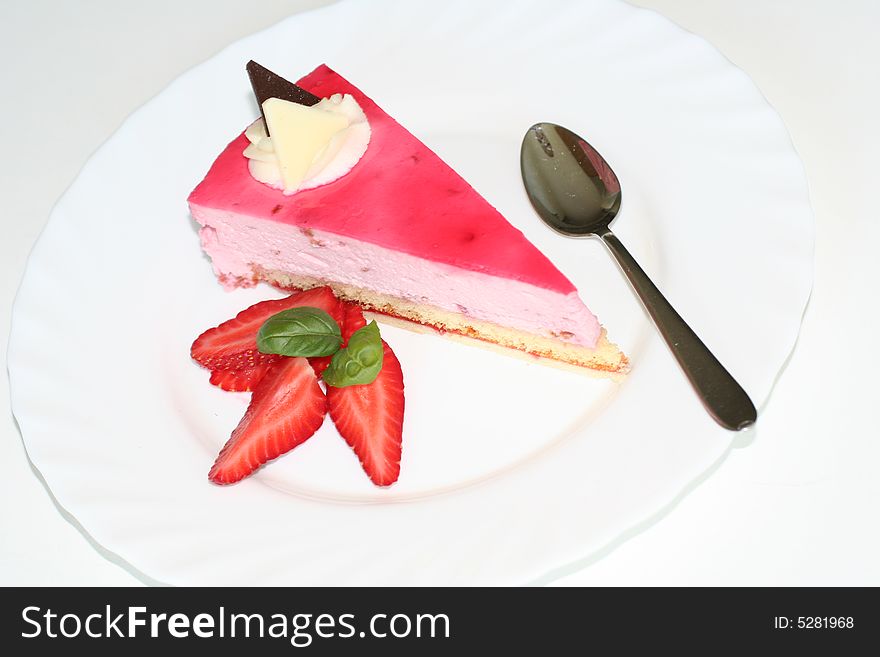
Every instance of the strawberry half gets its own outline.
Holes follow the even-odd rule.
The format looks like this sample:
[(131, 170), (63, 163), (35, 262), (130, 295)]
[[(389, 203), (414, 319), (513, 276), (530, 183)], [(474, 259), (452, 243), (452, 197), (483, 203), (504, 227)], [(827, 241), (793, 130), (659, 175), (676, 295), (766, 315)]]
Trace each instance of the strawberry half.
[(212, 370), (210, 378), (210, 383), (226, 391), (237, 392), (251, 392), (273, 365), (269, 363), (248, 368), (236, 370)]
[[(348, 302), (342, 302), (341, 321), (338, 320), (343, 338), (342, 347), (346, 346), (349, 339), (354, 332), (366, 325), (366, 321), (364, 317), (361, 309), (358, 305)], [(332, 356), (324, 356), (322, 357), (313, 357), (308, 360), (313, 368), (316, 375), (320, 377), (324, 370), (329, 366)]]
[(255, 388), (246, 413), (221, 451), (209, 474), (209, 479), (218, 484), (232, 484), (248, 476), (262, 465), (292, 449), (312, 436), (322, 424), (327, 410), (327, 400), (307, 359), (301, 357), (291, 358), (284, 357), (272, 366)]
[(369, 384), (339, 388), (328, 386), (327, 397), (329, 413), (339, 432), (357, 455), (366, 473), (376, 485), (386, 486), (395, 482), (399, 476), (402, 447), (402, 430), (404, 410), (404, 389), (402, 372), (399, 362), (390, 347), (383, 341), (384, 352), (382, 368), (376, 380)]
[(324, 310), (339, 322), (342, 315), (342, 304), (333, 294), (329, 287), (321, 287), (294, 294), (285, 298), (260, 302), (242, 311), (234, 318), (204, 332), (195, 340), (191, 348), (191, 356), (204, 367), (214, 370), (235, 370), (248, 369), (280, 361), (280, 356), (262, 353), (257, 350), (256, 337), (260, 326), (271, 316), (289, 308), (305, 306), (316, 307)]

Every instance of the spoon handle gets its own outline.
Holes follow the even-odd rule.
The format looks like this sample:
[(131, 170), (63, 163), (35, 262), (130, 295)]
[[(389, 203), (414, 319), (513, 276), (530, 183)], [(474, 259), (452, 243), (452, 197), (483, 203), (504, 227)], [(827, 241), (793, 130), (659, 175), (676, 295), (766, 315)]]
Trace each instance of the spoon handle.
[(731, 430), (740, 430), (754, 423), (758, 413), (746, 393), (670, 304), (618, 238), (607, 228), (598, 234), (614, 256), (647, 310), (661, 334), (711, 416), (722, 426)]

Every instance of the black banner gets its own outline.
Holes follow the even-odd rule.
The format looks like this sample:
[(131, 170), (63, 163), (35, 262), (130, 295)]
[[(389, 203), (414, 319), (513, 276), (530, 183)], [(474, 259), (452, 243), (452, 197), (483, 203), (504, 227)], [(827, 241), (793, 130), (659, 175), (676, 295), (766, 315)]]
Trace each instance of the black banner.
[(253, 649), (258, 655), (306, 654), (343, 654), (358, 650), (393, 655), (445, 655), (463, 649), (489, 648), (519, 654), (579, 654), (602, 647), (624, 654), (648, 648), (703, 651), (816, 649), (843, 655), (858, 647), (876, 649), (880, 610), (875, 589), (391, 589), (160, 589), (12, 589), (5, 589), (0, 607), (1, 642), (6, 654), (54, 654), (65, 649), (85, 649), (91, 655), (116, 654), (130, 646), (160, 648), (163, 655), (188, 654), (195, 648), (210, 650), (212, 655), (239, 654)]

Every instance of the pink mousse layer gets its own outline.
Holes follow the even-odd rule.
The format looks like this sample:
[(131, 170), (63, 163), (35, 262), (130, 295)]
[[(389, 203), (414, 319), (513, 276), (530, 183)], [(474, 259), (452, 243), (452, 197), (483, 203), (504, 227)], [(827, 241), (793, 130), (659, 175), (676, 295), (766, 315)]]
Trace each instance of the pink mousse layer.
[(575, 292), (573, 284), (535, 247), (461, 177), (357, 88), (323, 64), (298, 83), (320, 97), (341, 93), (352, 94), (366, 114), (373, 134), (365, 155), (348, 174), (330, 184), (288, 196), (253, 179), (248, 172), (247, 159), (241, 154), (248, 143), (243, 134), (230, 144), (217, 159), (203, 182), (190, 194), (190, 205), (236, 212), (296, 226), (305, 226), (371, 243), (428, 260), (524, 282), (562, 293)]
[(593, 348), (601, 330), (596, 319), (573, 292), (564, 294), (522, 282), (468, 270), (442, 263), (433, 263), (417, 257), (333, 233), (271, 221), (233, 212), (193, 206), (193, 216), (203, 227), (200, 232), (203, 249), (211, 256), (215, 272), (225, 281), (249, 283), (253, 275), (252, 262), (266, 269), (287, 271), (321, 280), (343, 283), (423, 304), (539, 335), (561, 338), (568, 342)]
[[(251, 280), (253, 265), (342, 282), (459, 312), (467, 312), (480, 319), (544, 335), (561, 335), (570, 342), (593, 347), (601, 330), (596, 319), (581, 302), (572, 283), (531, 243), (452, 169), (359, 90), (326, 66), (320, 66), (298, 83), (319, 96), (352, 93), (368, 117), (373, 135), (366, 153), (350, 173), (329, 184), (288, 196), (251, 178), (243, 151), (248, 142), (243, 134), (229, 144), (188, 199), (193, 216), (202, 226), (202, 242), (219, 276)], [(315, 247), (316, 240), (333, 248)]]

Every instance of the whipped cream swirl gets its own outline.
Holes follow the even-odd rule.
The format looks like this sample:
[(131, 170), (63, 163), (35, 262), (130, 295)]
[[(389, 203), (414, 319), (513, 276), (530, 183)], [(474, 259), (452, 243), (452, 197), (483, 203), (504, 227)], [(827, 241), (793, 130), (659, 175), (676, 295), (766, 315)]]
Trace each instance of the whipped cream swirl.
[(335, 94), (314, 105), (314, 109), (331, 112), (345, 118), (349, 125), (334, 134), (324, 148), (316, 153), (305, 176), (294, 190), (285, 188), (280, 165), (271, 137), (268, 135), (262, 118), (256, 120), (246, 129), (245, 134), (250, 143), (242, 153), (248, 158), (248, 165), (251, 176), (262, 183), (283, 191), (285, 195), (327, 184), (347, 174), (357, 163), (366, 151), (371, 137), (371, 129), (365, 114), (355, 99), (349, 94)]

